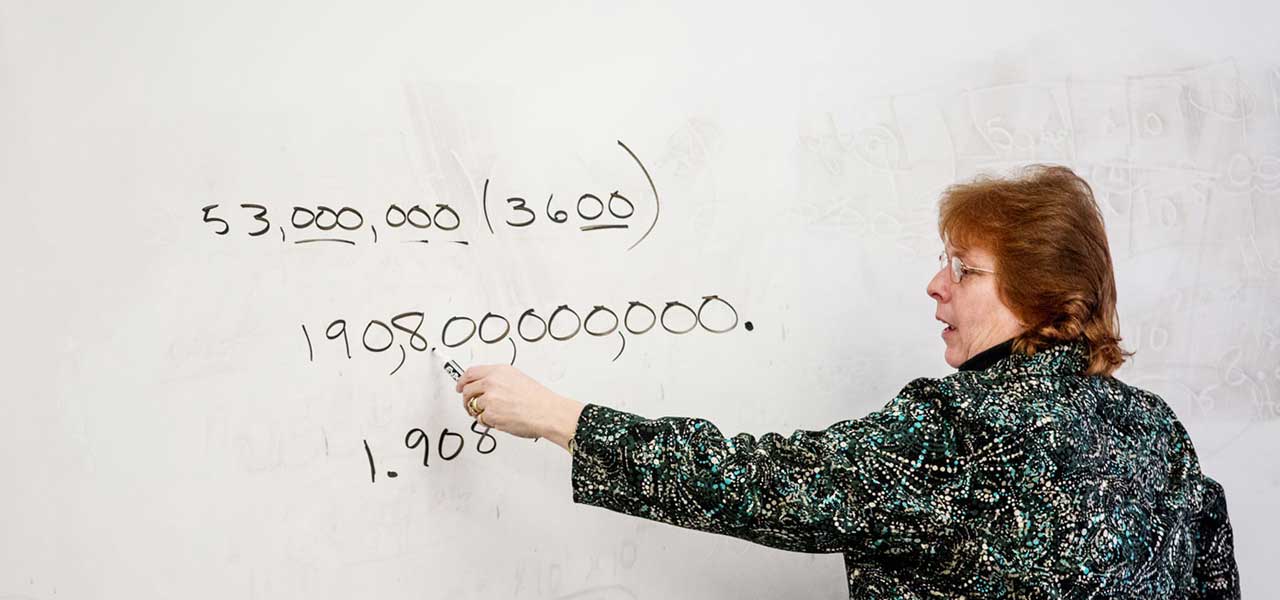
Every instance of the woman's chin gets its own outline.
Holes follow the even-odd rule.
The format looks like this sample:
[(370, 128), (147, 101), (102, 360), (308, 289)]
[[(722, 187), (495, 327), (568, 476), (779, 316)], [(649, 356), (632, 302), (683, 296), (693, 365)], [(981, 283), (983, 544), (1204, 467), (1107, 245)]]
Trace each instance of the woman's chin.
[(953, 368), (958, 368), (964, 361), (948, 344), (948, 348), (944, 351), (944, 359), (947, 364)]

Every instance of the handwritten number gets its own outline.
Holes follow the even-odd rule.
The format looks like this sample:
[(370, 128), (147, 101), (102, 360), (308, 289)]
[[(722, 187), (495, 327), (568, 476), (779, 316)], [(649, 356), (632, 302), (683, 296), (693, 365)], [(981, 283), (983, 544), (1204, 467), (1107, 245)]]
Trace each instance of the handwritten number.
[[(456, 211), (446, 204), (436, 204), (437, 208), (434, 214), (434, 220), (437, 227), (443, 231), (451, 231), (457, 229), (460, 225), (460, 217)], [(441, 220), (441, 215), (447, 212), (452, 218), (452, 225), (446, 227)]]
[(222, 229), (214, 232), (218, 235), (226, 235), (229, 231), (229, 226), (227, 222), (220, 218), (212, 216), (210, 213), (213, 209), (218, 207), (218, 204), (212, 204), (202, 208), (203, 220), (204, 222), (211, 223), (215, 222), (220, 224)]
[[(579, 216), (585, 220), (593, 220), (600, 217), (604, 210), (604, 204), (599, 197), (593, 194), (588, 193), (580, 196), (577, 205), (577, 212)], [(595, 213), (588, 216), (588, 214), (583, 212), (583, 202), (589, 199), (596, 204)]]
[(550, 194), (546, 206), (547, 217), (554, 223), (565, 223), (568, 219), (567, 211), (561, 210), (551, 211), (551, 204), (554, 194)]
[[(424, 351), (428, 349), (428, 341), (418, 332), (425, 320), (424, 312), (406, 312), (394, 316), (391, 320), (392, 325), (397, 329), (410, 335), (410, 346), (415, 350), (420, 351)], [(400, 319), (417, 316), (417, 324), (411, 329), (399, 323)]]
[(308, 331), (307, 330), (305, 324), (301, 324), (308, 347), (309, 358), (309, 362), (314, 362), (314, 353)]
[[(463, 449), (465, 442), (462, 435), (444, 428), (438, 440), (437, 449), (437, 454), (443, 459), (447, 461), (454, 459)], [(446, 455), (444, 449), (445, 439), (451, 436), (458, 438), (457, 447), (452, 454)]]
[(407, 448), (414, 449), (425, 442), (423, 457), (423, 467), (429, 467), (429, 456), (430, 448), (429, 439), (426, 433), (422, 429), (415, 428), (407, 431), (404, 441)]
[[(414, 205), (407, 213), (406, 217), (409, 223), (416, 228), (421, 229), (429, 228), (433, 222), (427, 212), (418, 205)], [(422, 222), (414, 218), (415, 213), (421, 215), (421, 218), (426, 220)]]
[[(322, 231), (329, 231), (338, 226), (338, 214), (332, 208), (325, 206), (318, 206), (317, 209), (314, 221), (315, 226)], [(332, 223), (328, 224), (321, 224), (320, 219), (327, 215), (333, 218)]]
[[(496, 448), (496, 439), (488, 432), (492, 429), (486, 426), (481, 430), (476, 429), (479, 425), (478, 421), (474, 421), (471, 425), (471, 430), (480, 435), (476, 445), (476, 451), (481, 454), (488, 454), (493, 452)], [(489, 442), (488, 450), (481, 449), (485, 439)]]
[[(362, 336), (362, 342), (365, 348), (373, 352), (381, 352), (390, 348), (394, 342), (394, 335), (390, 328), (383, 322), (376, 320), (371, 320), (367, 325)], [(382, 328), (385, 331), (388, 338), (385, 346), (377, 347), (371, 346), (368, 340), (368, 334), (375, 324)]]
[[(342, 229), (349, 231), (353, 231), (358, 229), (363, 226), (364, 222), (362, 214), (359, 211), (349, 207), (342, 207), (336, 215), (337, 223)], [(354, 215), (357, 221), (354, 225), (343, 224), (343, 215)]]
[[(294, 206), (291, 216), (291, 224), (296, 229), (303, 229), (310, 226), (316, 220), (316, 214), (312, 211), (304, 207), (298, 206)], [(300, 222), (299, 219), (300, 215), (306, 219)]]
[[(346, 330), (346, 320), (339, 319), (332, 322), (326, 329), (326, 337), (331, 340), (337, 339), (340, 335), (343, 339), (347, 358), (351, 358), (349, 342)], [(335, 327), (337, 327), (337, 331), (335, 333)]]
[[(387, 210), (385, 220), (388, 226), (393, 228), (397, 228), (405, 224), (407, 220), (407, 215), (397, 204), (391, 204)], [(393, 214), (398, 214), (398, 216), (393, 221)]]
[(368, 459), (370, 470), (371, 483), (376, 483), (376, 470), (371, 450), (366, 440), (362, 440)]
[[(633, 215), (635, 211), (634, 204), (628, 199), (617, 191), (614, 191), (610, 196), (608, 203), (608, 209), (611, 215), (617, 218), (624, 219)], [(615, 200), (621, 200), (627, 206), (625, 214), (619, 212), (615, 210), (614, 205)]]
[(523, 212), (528, 214), (528, 220), (523, 222), (517, 222), (507, 221), (507, 224), (516, 227), (524, 227), (533, 223), (536, 219), (536, 213), (532, 210), (526, 207), (526, 201), (522, 198), (514, 197), (506, 199), (508, 203), (513, 205), (512, 210), (519, 212)]
[(256, 204), (241, 204), (240, 207), (248, 209), (256, 209), (258, 212), (252, 216), (255, 220), (261, 222), (263, 225), (262, 229), (254, 232), (250, 232), (249, 235), (254, 237), (262, 235), (268, 232), (271, 225), (269, 221), (266, 217), (267, 211), (266, 207)]

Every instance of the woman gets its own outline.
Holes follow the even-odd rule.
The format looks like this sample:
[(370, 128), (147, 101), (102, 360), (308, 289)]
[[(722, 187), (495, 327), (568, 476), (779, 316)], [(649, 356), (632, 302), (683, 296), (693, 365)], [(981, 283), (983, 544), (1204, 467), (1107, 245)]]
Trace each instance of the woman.
[(1222, 486), (1201, 473), (1188, 433), (1157, 395), (1122, 383), (1110, 375), (1122, 364), (1113, 270), (1103, 220), (1087, 183), (1063, 166), (1032, 166), (1016, 179), (980, 179), (946, 189), (940, 205), (939, 229), (945, 249), (926, 292), (936, 301), (947, 363), (959, 371), (943, 379), (916, 378), (882, 409), (861, 419), (838, 422), (825, 430), (726, 438), (707, 420), (671, 417), (653, 420), (559, 396), (508, 365), (470, 368), (457, 384), (468, 413), (491, 426), (521, 437), (546, 437), (572, 452), (573, 500), (684, 527), (730, 535), (786, 550), (844, 553), (850, 598), (1013, 597), (1239, 598), (1238, 578)]

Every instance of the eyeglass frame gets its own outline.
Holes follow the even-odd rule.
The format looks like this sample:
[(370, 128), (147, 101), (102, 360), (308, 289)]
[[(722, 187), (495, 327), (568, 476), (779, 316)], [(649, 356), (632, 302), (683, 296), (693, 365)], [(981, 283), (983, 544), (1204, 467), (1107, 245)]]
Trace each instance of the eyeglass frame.
[[(950, 255), (944, 250), (938, 255), (939, 265), (940, 269), (950, 266), (951, 281), (955, 284), (960, 284), (964, 277), (971, 272), (984, 273), (994, 275), (994, 270), (970, 266), (966, 264), (958, 256)], [(951, 258), (949, 266), (947, 258)]]

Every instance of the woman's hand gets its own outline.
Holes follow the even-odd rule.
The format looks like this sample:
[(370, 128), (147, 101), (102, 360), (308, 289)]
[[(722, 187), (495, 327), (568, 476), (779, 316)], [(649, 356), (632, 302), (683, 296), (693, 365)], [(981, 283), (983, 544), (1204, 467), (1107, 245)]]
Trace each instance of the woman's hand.
[[(468, 368), (456, 385), (456, 391), (462, 393), (464, 409), (481, 423), (519, 437), (529, 438), (544, 437), (563, 447), (567, 447), (568, 440), (574, 433), (583, 404), (556, 394), (514, 367), (507, 365), (483, 365)], [(474, 397), (477, 411), (472, 411), (470, 405)]]

